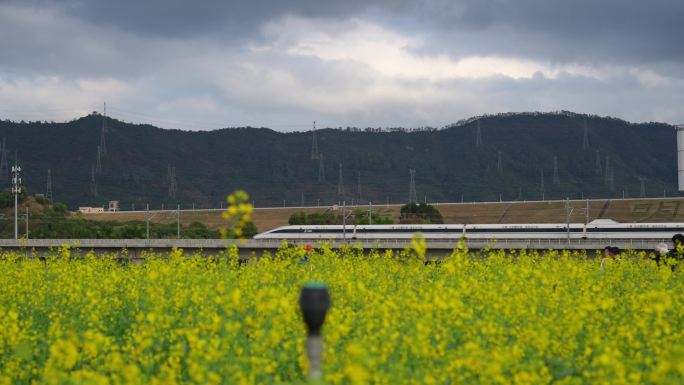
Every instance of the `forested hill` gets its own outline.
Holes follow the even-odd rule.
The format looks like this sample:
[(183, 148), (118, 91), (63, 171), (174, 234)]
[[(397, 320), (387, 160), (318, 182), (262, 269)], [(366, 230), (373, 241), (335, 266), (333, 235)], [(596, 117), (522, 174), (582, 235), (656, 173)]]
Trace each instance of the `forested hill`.
[[(82, 205), (104, 205), (109, 200), (120, 200), (123, 209), (141, 209), (148, 201), (153, 208), (176, 206), (216, 207), (230, 191), (240, 188), (250, 192), (257, 206), (300, 205), (329, 204), (343, 199), (338, 195), (338, 179), (341, 164), (345, 200), (359, 202), (358, 181), (360, 176), (361, 201), (404, 203), (409, 197), (410, 169), (414, 169), (418, 201), (459, 201), (513, 199), (536, 200), (542, 197), (541, 181), (543, 173), (545, 198), (584, 197), (604, 197), (639, 196), (643, 177), (646, 196), (676, 195), (676, 146), (674, 126), (658, 123), (635, 124), (620, 120), (563, 112), (503, 114), (473, 118), (439, 130), (391, 130), (321, 129), (317, 131), (318, 148), (323, 158), (323, 175), (319, 182), (321, 160), (312, 158), (312, 132), (281, 133), (265, 128), (235, 128), (204, 132), (169, 130), (106, 118), (106, 153), (101, 156), (102, 171), (95, 173), (96, 191), (91, 180), (91, 169), (96, 163), (97, 148), (101, 140), (102, 116), (94, 114), (66, 123), (0, 121), (0, 137), (5, 137), (8, 159), (12, 164), (16, 152), (24, 172), (23, 179), (31, 192), (45, 192), (47, 172), (51, 168), (53, 196), (73, 208)], [(169, 197), (169, 166), (175, 167), (177, 198)], [(558, 179), (554, 178), (554, 156), (557, 160)], [(588, 147), (584, 148), (585, 123), (587, 128)], [(481, 145), (477, 145), (478, 124), (481, 132)], [(2, 187), (9, 186), (5, 178)]]

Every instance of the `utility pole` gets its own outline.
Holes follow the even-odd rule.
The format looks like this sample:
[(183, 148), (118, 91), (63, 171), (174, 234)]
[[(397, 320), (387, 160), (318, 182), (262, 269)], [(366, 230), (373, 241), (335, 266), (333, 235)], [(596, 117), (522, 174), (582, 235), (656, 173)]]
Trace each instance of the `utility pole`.
[(29, 208), (27, 204), (26, 208), (25, 221), (25, 232), (26, 238), (28, 241), (29, 237)]
[(178, 204), (177, 207), (177, 239), (180, 239), (180, 204)]
[(590, 204), (588, 198), (586, 201), (586, 207), (585, 212), (586, 210), (585, 217), (585, 225), (589, 223), (590, 215)]
[(568, 197), (566, 197), (566, 202), (565, 206), (566, 210), (566, 224), (567, 236), (568, 244), (570, 241), (570, 218), (572, 211), (573, 208), (570, 206)]
[(343, 239), (346, 240), (346, 201), (343, 201), (342, 217), (343, 221)]
[(15, 212), (15, 219), (14, 230), (15, 240), (18, 240), (18, 196), (21, 190), (21, 179), (20, 175), (21, 171), (21, 167), (20, 167), (15, 160), (15, 165), (11, 167), (12, 177), (12, 193), (14, 194)]
[(646, 178), (645, 177), (641, 177), (639, 178), (640, 182), (640, 197), (643, 198), (644, 198), (646, 194), (645, 193), (645, 182)]
[(150, 238), (150, 224), (149, 207), (149, 203), (147, 203), (146, 208), (146, 239), (149, 240)]
[(372, 223), (372, 201), (369, 201), (369, 225), (373, 224)]
[(542, 200), (544, 200), (545, 196), (544, 197), (545, 193), (544, 177), (544, 173), (543, 168), (541, 168), (540, 185), (541, 194), (542, 196)]
[(601, 176), (602, 174), (602, 169), (600, 152), (601, 151), (597, 150), (596, 151), (595, 171), (595, 172), (597, 176)]

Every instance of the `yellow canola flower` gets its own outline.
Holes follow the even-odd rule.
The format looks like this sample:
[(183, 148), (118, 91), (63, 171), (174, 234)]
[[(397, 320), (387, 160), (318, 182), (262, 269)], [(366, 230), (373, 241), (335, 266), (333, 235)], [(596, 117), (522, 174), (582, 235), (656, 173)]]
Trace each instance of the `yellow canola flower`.
[(684, 375), (684, 272), (644, 261), (636, 253), (604, 265), (579, 253), (493, 250), (472, 252), (461, 246), (439, 264), (423, 264), (422, 248), (419, 237), (409, 253), (375, 252), (367, 256), (352, 248), (336, 250), (321, 246), (315, 259), (300, 265), (301, 248), (286, 243), (275, 253), (243, 264), (175, 249), (165, 255), (147, 254), (143, 264), (119, 264), (116, 258), (63, 258), (65, 250), (57, 250), (44, 261), (26, 259), (8, 252), (0, 257), (0, 383), (201, 384), (304, 384), (309, 363), (305, 351), (306, 332), (298, 307), (299, 290), (305, 281), (324, 281), (329, 288), (332, 304), (323, 327), (323, 384), (481, 384), (683, 383)]

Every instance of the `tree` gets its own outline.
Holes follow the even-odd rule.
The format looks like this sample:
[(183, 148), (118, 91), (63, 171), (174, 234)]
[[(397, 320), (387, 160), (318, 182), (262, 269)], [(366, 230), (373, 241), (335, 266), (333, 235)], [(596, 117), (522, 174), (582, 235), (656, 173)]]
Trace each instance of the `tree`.
[(400, 208), (400, 223), (415, 224), (440, 224), (444, 223), (442, 215), (435, 207), (425, 203), (415, 204), (417, 203), (408, 203)]

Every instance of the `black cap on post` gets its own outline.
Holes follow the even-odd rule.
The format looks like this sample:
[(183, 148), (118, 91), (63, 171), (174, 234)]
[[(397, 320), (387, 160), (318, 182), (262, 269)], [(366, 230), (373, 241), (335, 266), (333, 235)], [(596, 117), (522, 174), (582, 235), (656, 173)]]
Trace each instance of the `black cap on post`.
[(320, 331), (325, 319), (326, 314), (330, 306), (330, 299), (326, 284), (322, 282), (306, 282), (301, 291), (299, 301), (300, 307), (309, 335), (320, 335)]

